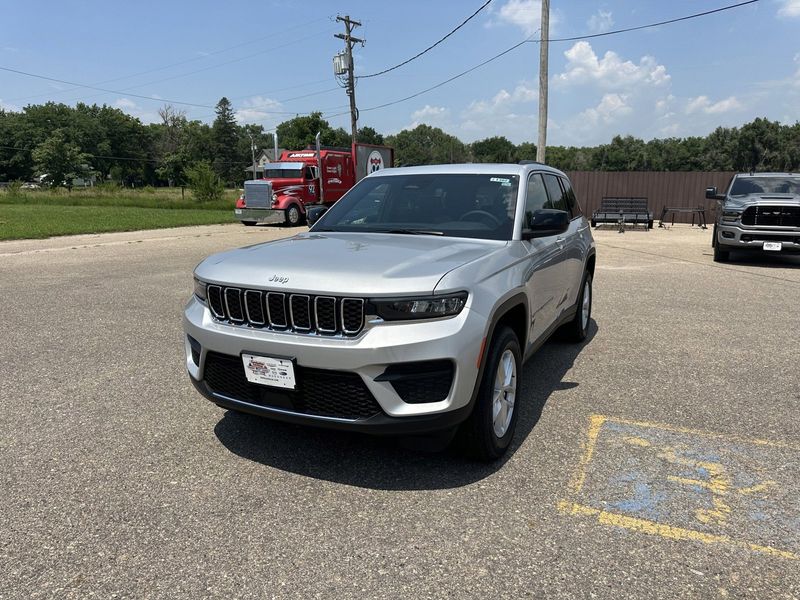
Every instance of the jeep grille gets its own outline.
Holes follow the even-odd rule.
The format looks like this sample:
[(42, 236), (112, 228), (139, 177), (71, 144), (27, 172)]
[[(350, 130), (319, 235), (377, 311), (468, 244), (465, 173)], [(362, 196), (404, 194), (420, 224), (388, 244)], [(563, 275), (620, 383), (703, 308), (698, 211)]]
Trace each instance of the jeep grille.
[(355, 336), (363, 329), (365, 300), (358, 298), (338, 298), (330, 296), (319, 296), (247, 289), (209, 285), (207, 289), (208, 304), (214, 320), (265, 329), (325, 335), (340, 335)]

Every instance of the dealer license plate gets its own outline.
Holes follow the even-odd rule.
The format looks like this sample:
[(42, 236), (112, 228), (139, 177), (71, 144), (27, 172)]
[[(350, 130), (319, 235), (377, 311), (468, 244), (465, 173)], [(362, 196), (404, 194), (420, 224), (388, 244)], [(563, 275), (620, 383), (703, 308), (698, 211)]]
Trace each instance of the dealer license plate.
[(763, 250), (768, 251), (782, 251), (782, 242), (763, 242)]
[(249, 354), (242, 354), (242, 358), (247, 379), (250, 382), (262, 385), (295, 390), (296, 384), (293, 362), (289, 360)]

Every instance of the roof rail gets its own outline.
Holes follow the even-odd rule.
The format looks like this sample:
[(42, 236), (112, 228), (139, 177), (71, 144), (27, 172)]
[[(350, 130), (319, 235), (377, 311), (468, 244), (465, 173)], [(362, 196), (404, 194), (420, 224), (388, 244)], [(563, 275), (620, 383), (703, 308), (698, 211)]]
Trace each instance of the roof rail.
[(517, 163), (520, 165), (526, 165), (533, 164), (544, 165), (546, 164), (538, 161), (525, 159), (526, 160), (521, 160)]

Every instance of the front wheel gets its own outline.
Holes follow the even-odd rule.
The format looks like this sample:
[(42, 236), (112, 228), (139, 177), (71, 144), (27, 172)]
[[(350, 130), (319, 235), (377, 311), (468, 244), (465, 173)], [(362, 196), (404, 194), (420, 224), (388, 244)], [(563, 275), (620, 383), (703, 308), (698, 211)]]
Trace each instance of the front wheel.
[(469, 418), (463, 423), (459, 432), (463, 449), (469, 455), (480, 460), (489, 461), (498, 459), (506, 452), (512, 441), (518, 417), (519, 380), (522, 362), (519, 342), (514, 332), (509, 327), (503, 327), (495, 333), (488, 353), (474, 408)]
[(299, 207), (293, 203), (285, 212), (285, 221), (287, 226), (293, 227), (299, 225), (302, 218)]
[(730, 258), (730, 251), (726, 250), (722, 250), (720, 245), (718, 241), (714, 244), (713, 253), (714, 251), (713, 258), (714, 262), (728, 262)]
[(593, 292), (592, 291), (592, 276), (590, 272), (586, 271), (582, 280), (580, 293), (577, 304), (577, 311), (573, 319), (562, 327), (563, 337), (568, 341), (579, 343), (583, 341), (587, 338), (592, 309)]

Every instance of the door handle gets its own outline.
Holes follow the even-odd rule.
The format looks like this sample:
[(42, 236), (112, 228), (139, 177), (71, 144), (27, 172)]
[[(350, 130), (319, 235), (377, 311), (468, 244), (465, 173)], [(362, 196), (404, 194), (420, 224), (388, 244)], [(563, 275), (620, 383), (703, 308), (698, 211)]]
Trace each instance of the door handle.
[(556, 240), (557, 244), (561, 247), (563, 247), (565, 240), (564, 238), (558, 237)]

